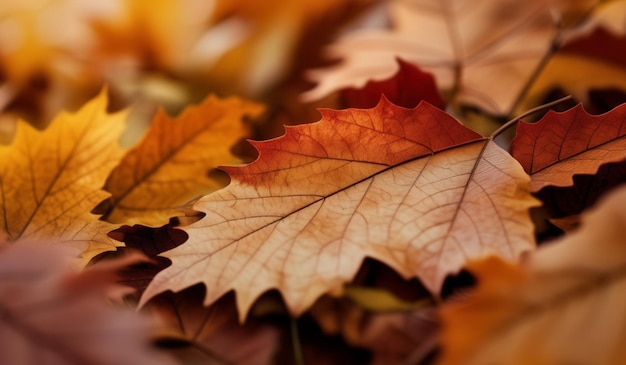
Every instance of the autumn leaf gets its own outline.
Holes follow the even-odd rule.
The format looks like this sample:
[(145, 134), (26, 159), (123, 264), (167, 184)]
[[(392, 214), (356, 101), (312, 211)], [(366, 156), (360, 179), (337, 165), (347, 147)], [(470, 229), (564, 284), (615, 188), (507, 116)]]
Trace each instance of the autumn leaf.
[(41, 240), (57, 245), (72, 247), (78, 250), (84, 263), (97, 254), (114, 248), (116, 243), (105, 234), (116, 227), (108, 223), (98, 220), (98, 216), (90, 213), (91, 209), (109, 195), (101, 189), (107, 176), (120, 159), (123, 151), (116, 143), (124, 127), (125, 113), (106, 114), (107, 97), (105, 91), (74, 114), (62, 113), (42, 132), (21, 121), (12, 144), (0, 147), (0, 236), (9, 242)]
[(348, 88), (340, 90), (341, 107), (360, 108), (372, 108), (378, 103), (381, 95), (385, 95), (387, 99), (396, 105), (408, 108), (414, 108), (423, 100), (440, 108), (445, 109), (446, 104), (438, 90), (432, 75), (423, 71), (411, 64), (398, 59), (399, 71), (389, 79), (378, 81), (369, 81), (361, 88)]
[(518, 160), (531, 177), (531, 190), (535, 192), (546, 186), (569, 186), (573, 184), (573, 175), (578, 174), (594, 174), (602, 164), (621, 161), (626, 157), (626, 103), (604, 114), (596, 116), (589, 115), (581, 105), (577, 106), (562, 113), (550, 111), (537, 123), (519, 122), (516, 135), (512, 141), (510, 149), (512, 156)]
[(394, 26), (392, 31), (370, 31), (356, 32), (341, 39), (328, 51), (331, 56), (342, 60), (341, 64), (330, 68), (311, 71), (311, 79), (319, 84), (303, 95), (306, 101), (316, 100), (336, 90), (347, 87), (359, 87), (369, 80), (379, 80), (389, 77), (396, 71), (395, 58), (399, 57), (434, 74), (439, 86), (450, 94), (452, 104), (472, 104), (491, 114), (508, 114), (534, 71), (548, 51), (555, 33), (555, 28), (547, 4), (540, 1), (493, 1), (489, 2), (446, 0), (426, 0), (416, 1), (402, 0), (389, 3), (390, 18)]
[[(167, 293), (158, 297), (142, 310), (150, 312), (162, 326), (162, 330), (155, 336), (156, 342), (160, 344), (163, 349), (168, 349), (185, 364), (220, 364), (263, 365), (270, 364), (276, 352), (280, 333), (272, 325), (259, 323), (258, 321), (249, 321), (245, 324), (239, 324), (236, 309), (232, 300), (222, 300), (207, 308), (202, 305), (202, 299), (204, 295), (202, 288), (197, 286), (179, 293)], [(176, 343), (176, 346), (168, 346), (168, 342)]]
[(172, 265), (157, 275), (142, 297), (142, 302), (165, 290), (177, 291), (202, 281), (207, 287), (205, 304), (210, 304), (230, 290), (236, 290), (240, 318), (244, 318), (253, 301), (262, 293), (272, 288), (279, 288), (291, 313), (299, 315), (324, 292), (340, 292), (344, 283), (353, 277), (366, 256), (386, 263), (405, 277), (417, 276), (431, 292), (437, 294), (446, 275), (458, 271), (468, 259), (496, 253), (510, 259), (533, 247), (532, 228), (527, 209), (537, 203), (527, 190), (528, 179), (516, 161), (491, 141), (466, 128), (446, 113), (423, 101), (415, 110), (398, 107), (383, 99), (374, 109), (322, 110), (323, 118), (319, 123), (287, 128), (286, 135), (273, 140), (253, 143), (260, 155), (256, 161), (246, 166), (225, 168), (232, 180), (229, 186), (199, 200), (193, 207), (207, 215), (199, 221), (183, 229), (191, 236), (185, 244), (163, 254), (172, 260)]
[[(516, 112), (521, 113), (537, 105), (553, 88), (560, 88), (577, 99), (584, 102), (587, 107), (591, 98), (590, 92), (595, 89), (609, 89), (614, 88), (620, 90), (626, 89), (626, 54), (622, 50), (626, 48), (626, 23), (623, 18), (626, 13), (626, 1), (592, 1), (582, 0), (573, 2), (559, 1), (560, 4), (574, 5), (579, 2), (584, 13), (579, 15), (586, 19), (580, 26), (568, 29), (563, 35), (556, 53), (552, 55), (530, 87), (525, 98), (519, 105)], [(595, 10), (590, 14), (589, 9)]]
[(91, 271), (85, 274), (75, 274), (69, 270), (71, 255), (61, 249), (26, 243), (0, 249), (0, 338), (0, 362), (4, 364), (76, 364), (173, 364), (170, 359), (150, 348), (148, 340), (152, 327), (148, 321), (130, 310), (114, 307), (105, 301), (104, 292), (108, 283), (102, 280), (103, 270), (96, 274)]
[[(615, 163), (608, 163), (601, 166), (594, 175), (585, 174), (573, 176), (573, 185), (568, 187), (546, 186), (534, 195), (543, 202), (543, 208), (551, 219), (550, 221), (560, 228), (569, 228), (578, 225), (579, 215), (588, 208), (594, 204), (609, 191), (622, 184), (626, 179), (626, 162), (622, 161)], [(567, 227), (560, 223), (568, 223)]]
[(182, 208), (191, 200), (223, 187), (220, 181), (207, 177), (209, 170), (223, 163), (234, 163), (239, 161), (230, 151), (231, 147), (247, 133), (247, 129), (240, 120), (246, 115), (257, 116), (262, 110), (262, 106), (236, 98), (220, 99), (209, 95), (201, 105), (189, 107), (176, 119), (171, 119), (162, 109), (156, 115), (149, 130), (139, 144), (128, 152), (108, 178), (105, 187), (112, 195), (99, 212), (104, 214), (104, 218), (110, 222), (156, 226), (167, 223), (170, 217), (180, 213)]
[(438, 364), (595, 364), (623, 364), (626, 360), (626, 352), (623, 345), (624, 321), (626, 302), (623, 294), (626, 283), (626, 247), (624, 240), (626, 190), (621, 188), (605, 198), (597, 207), (584, 215), (581, 229), (539, 250), (518, 266), (505, 263), (496, 257), (473, 263), (467, 268), (478, 277), (478, 287), (467, 300), (444, 304), (440, 313), (444, 324), (442, 336), (443, 346), (442, 356)]
[(391, 364), (404, 364), (414, 350), (429, 343), (432, 347), (435, 342), (438, 325), (435, 315), (434, 307), (421, 308), (416, 310), (389, 312), (375, 312), (367, 311), (343, 299), (338, 299), (323, 297), (310, 309), (310, 313), (324, 332), (330, 335), (341, 335), (346, 342), (353, 346), (370, 350), (372, 353), (370, 365)]
[[(82, 77), (87, 70), (84, 63), (78, 61), (81, 53), (85, 53), (92, 45), (92, 39), (93, 33), (89, 26), (89, 22), (98, 16), (105, 17), (107, 13), (106, 5), (90, 0), (90, 7), (79, 6), (76, 2), (61, 0), (53, 0), (42, 3), (35, 1), (25, 1), (17, 3), (3, 3), (0, 7), (1, 18), (0, 23), (1, 32), (0, 41), (3, 45), (0, 49), (0, 64), (3, 70), (4, 77), (15, 86), (21, 87), (37, 74), (59, 72), (63, 67), (63, 63), (73, 62), (75, 72), (80, 73)], [(64, 26), (64, 31), (59, 31), (58, 25), (62, 21)]]

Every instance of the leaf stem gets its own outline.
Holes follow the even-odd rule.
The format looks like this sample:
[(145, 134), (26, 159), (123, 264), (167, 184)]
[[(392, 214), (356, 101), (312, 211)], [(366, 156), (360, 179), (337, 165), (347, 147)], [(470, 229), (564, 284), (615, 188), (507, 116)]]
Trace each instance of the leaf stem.
[(548, 63), (552, 58), (552, 57), (561, 46), (563, 35), (563, 27), (562, 20), (560, 19), (555, 23), (556, 32), (549, 47), (530, 77), (526, 81), (526, 82), (509, 109), (508, 116), (512, 115), (524, 99), (531, 88), (542, 73)]
[(513, 118), (505, 123), (492, 133), (489, 138), (492, 140), (512, 126), (516, 124), (519, 120), (526, 117), (530, 115), (550, 108), (565, 101), (572, 99), (572, 95), (569, 95), (554, 101), (541, 105), (529, 110), (522, 114)]
[(297, 319), (292, 317), (290, 320), (290, 330), (294, 356), (294, 363), (297, 365), (305, 365), (302, 351), (297, 323)]

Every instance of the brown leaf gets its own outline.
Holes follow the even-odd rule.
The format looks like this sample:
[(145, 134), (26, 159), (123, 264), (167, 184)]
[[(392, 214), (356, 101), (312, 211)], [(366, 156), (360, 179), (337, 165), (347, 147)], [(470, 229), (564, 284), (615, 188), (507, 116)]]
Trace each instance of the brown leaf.
[(590, 115), (579, 105), (563, 113), (549, 112), (538, 122), (533, 124), (520, 122), (510, 148), (511, 154), (521, 163), (525, 170), (531, 177), (531, 190), (535, 192), (546, 186), (572, 186), (574, 174), (594, 174), (603, 163), (617, 162), (626, 158), (626, 103), (602, 115), (594, 116)]
[(178, 342), (171, 350), (184, 364), (218, 364), (265, 365), (270, 363), (277, 350), (278, 344), (278, 331), (270, 325), (263, 324), (250, 321), (244, 325), (239, 323), (233, 300), (222, 300), (207, 308), (202, 305), (202, 299), (204, 295), (201, 288), (195, 287), (180, 293), (167, 293), (156, 298), (146, 307), (161, 323), (163, 327), (162, 333), (155, 338), (166, 350), (168, 341)]
[(100, 95), (74, 114), (62, 113), (43, 131), (38, 131), (24, 122), (20, 122), (15, 138), (10, 146), (0, 146), (0, 230), (10, 242), (41, 240), (52, 244), (73, 247), (81, 254), (84, 263), (97, 254), (114, 248), (116, 243), (105, 234), (116, 227), (100, 220), (89, 211), (109, 195), (101, 189), (107, 176), (120, 159), (123, 151), (116, 143), (124, 127), (125, 113), (106, 114), (107, 93), (103, 91)]
[(624, 339), (626, 307), (626, 246), (623, 239), (626, 225), (626, 190), (623, 187), (603, 200), (601, 204), (584, 216), (581, 229), (552, 244), (543, 247), (517, 267), (494, 258), (471, 264), (469, 268), (478, 278), (479, 285), (467, 301), (451, 302), (442, 307), (441, 314), (444, 325), (442, 334), (443, 350), (439, 364), (616, 364), (626, 363), (626, 349), (623, 345)]
[(201, 281), (207, 286), (206, 304), (210, 304), (230, 290), (236, 290), (240, 318), (244, 318), (253, 301), (262, 293), (273, 288), (279, 288), (291, 313), (299, 315), (324, 292), (340, 293), (344, 283), (352, 279), (365, 257), (372, 257), (385, 263), (405, 277), (417, 276), (432, 293), (438, 293), (446, 275), (458, 271), (468, 259), (496, 253), (511, 260), (534, 246), (528, 208), (536, 203), (527, 190), (528, 179), (517, 162), (490, 140), (482, 138), (442, 111), (423, 101), (415, 110), (398, 107), (383, 99), (375, 109), (323, 110), (323, 119), (317, 123), (288, 128), (284, 136), (264, 142), (253, 142), (261, 156), (247, 166), (226, 168), (232, 179), (230, 186), (199, 200), (194, 208), (207, 214), (204, 218), (184, 229), (190, 237), (186, 243), (164, 254), (173, 261), (173, 265), (159, 273), (144, 293), (143, 302), (164, 290), (178, 291)]
[(602, 165), (594, 175), (573, 175), (573, 185), (568, 187), (546, 186), (535, 195), (543, 202), (543, 206), (551, 218), (562, 218), (573, 215), (577, 215), (596, 203), (604, 194), (622, 184), (626, 181), (626, 162), (622, 161), (616, 163), (610, 163)]
[(245, 115), (256, 116), (262, 111), (262, 106), (236, 98), (220, 99), (209, 95), (201, 105), (189, 107), (176, 119), (171, 119), (162, 109), (156, 115), (149, 130), (139, 144), (129, 151), (107, 179), (105, 190), (111, 192), (104, 217), (110, 222), (156, 226), (166, 224), (170, 217), (181, 213), (181, 209), (191, 200), (223, 187), (220, 181), (209, 178), (208, 171), (219, 164), (240, 162), (230, 151), (232, 146), (246, 135), (247, 131), (241, 120)]
[(383, 313), (368, 312), (344, 300), (339, 300), (323, 296), (309, 311), (327, 335), (341, 335), (349, 345), (367, 349), (372, 352), (371, 365), (378, 364), (400, 364), (411, 356), (414, 350), (435, 336), (438, 324), (434, 314), (433, 307), (410, 311)]
[(103, 292), (106, 287), (100, 276), (74, 274), (69, 271), (70, 255), (58, 249), (25, 243), (11, 247), (5, 247), (0, 253), (0, 335), (0, 362), (4, 364), (44, 364), (48, 365), (87, 364), (172, 364), (171, 360), (157, 353), (149, 347), (150, 326), (147, 321), (131, 311), (111, 306), (105, 300)]
[(358, 87), (368, 80), (377, 80), (389, 77), (396, 71), (395, 58), (399, 57), (434, 74), (439, 86), (452, 94), (451, 104), (463, 103), (475, 105), (491, 114), (507, 114), (532, 74), (548, 51), (555, 33), (555, 28), (547, 4), (541, 1), (519, 1), (515, 0), (483, 2), (479, 1), (439, 0), (403, 0), (390, 2), (389, 9), (394, 26), (393, 31), (370, 31), (356, 32), (341, 39), (329, 52), (332, 56), (343, 59), (343, 63), (331, 68), (313, 71), (310, 76), (319, 84), (304, 95), (306, 100), (316, 100), (335, 90), (347, 87)]

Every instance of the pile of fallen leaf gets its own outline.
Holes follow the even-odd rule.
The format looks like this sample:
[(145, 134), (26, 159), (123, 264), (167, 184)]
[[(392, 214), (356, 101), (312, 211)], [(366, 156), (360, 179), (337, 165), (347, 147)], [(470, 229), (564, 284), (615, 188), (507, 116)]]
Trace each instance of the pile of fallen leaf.
[(381, 0), (251, 1), (29, 0), (0, 4), (0, 158), (0, 364), (437, 364), (626, 364), (626, 186), (626, 63), (626, 0)]

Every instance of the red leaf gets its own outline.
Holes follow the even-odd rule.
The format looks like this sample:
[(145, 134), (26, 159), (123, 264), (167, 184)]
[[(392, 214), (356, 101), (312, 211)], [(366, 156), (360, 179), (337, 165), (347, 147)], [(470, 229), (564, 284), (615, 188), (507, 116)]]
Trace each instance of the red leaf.
[(439, 92), (432, 74), (421, 70), (413, 64), (397, 59), (399, 67), (398, 71), (390, 78), (379, 81), (369, 81), (363, 88), (346, 88), (341, 90), (342, 106), (346, 107), (361, 108), (371, 108), (377, 105), (380, 99), (381, 95), (385, 95), (387, 99), (397, 105), (408, 108), (414, 108), (423, 100), (428, 102), (441, 109), (445, 109), (446, 104)]
[(531, 190), (535, 192), (548, 185), (563, 186), (572, 186), (574, 174), (594, 174), (602, 164), (623, 160), (626, 156), (626, 103), (609, 112), (598, 116), (589, 115), (580, 104), (564, 113), (548, 112), (539, 122), (532, 124), (521, 121), (517, 128), (517, 133), (512, 142), (510, 150), (512, 155), (521, 163), (525, 170), (531, 177)]

